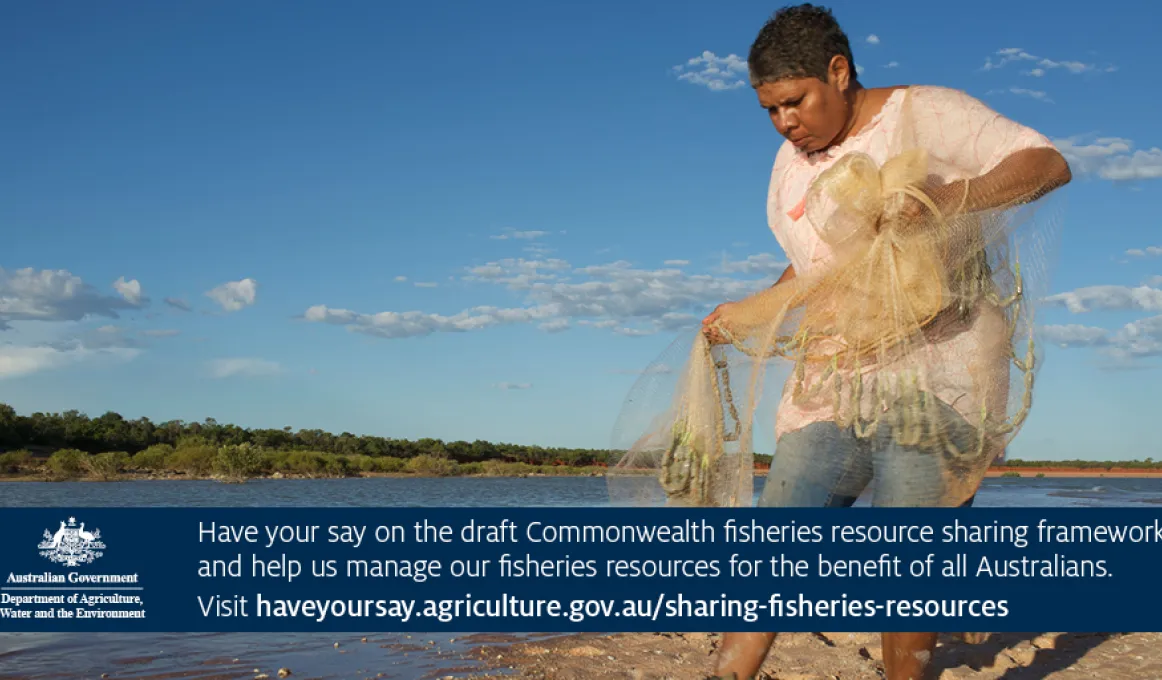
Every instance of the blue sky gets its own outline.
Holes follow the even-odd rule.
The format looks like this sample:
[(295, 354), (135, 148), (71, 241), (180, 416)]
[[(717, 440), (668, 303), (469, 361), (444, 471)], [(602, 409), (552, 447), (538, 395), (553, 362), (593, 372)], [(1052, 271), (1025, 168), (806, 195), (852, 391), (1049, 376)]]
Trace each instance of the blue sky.
[[(780, 139), (734, 66), (777, 3), (532, 3), (492, 3), (40, 3), (8, 4), (0, 11), (1, 149), (0, 398), (22, 412), (68, 410), (193, 421), (209, 417), (246, 426), (311, 428), (381, 435), (605, 447), (623, 399), (641, 370), (715, 304), (769, 282), (785, 260), (765, 222), (765, 191)], [(1154, 46), (1162, 9), (1136, 2), (1056, 4), (1052, 12), (992, 1), (950, 11), (927, 2), (844, 2), (831, 5), (848, 32), (866, 85), (931, 84), (960, 88), (1053, 138), (1072, 160), (1076, 181), (1064, 191), (1065, 219), (1052, 285), (1055, 304), (1042, 319), (1052, 340), (1032, 417), (1009, 455), (1030, 458), (1162, 458), (1154, 423), (1162, 394), (1156, 369), (1162, 350), (1161, 146)]]

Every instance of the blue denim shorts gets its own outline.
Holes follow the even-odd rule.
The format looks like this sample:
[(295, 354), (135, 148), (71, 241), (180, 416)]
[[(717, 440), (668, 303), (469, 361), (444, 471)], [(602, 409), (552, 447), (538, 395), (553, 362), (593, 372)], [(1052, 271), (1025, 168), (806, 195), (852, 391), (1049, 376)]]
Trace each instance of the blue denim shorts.
[[(872, 486), (872, 505), (882, 507), (938, 507), (946, 505), (944, 473), (948, 464), (947, 458), (939, 453), (901, 445), (894, 439), (889, 422), (881, 421), (874, 434), (866, 438), (858, 437), (852, 427), (842, 429), (833, 421), (821, 421), (785, 434), (778, 440), (770, 469), (757, 505), (761, 507), (847, 507), (853, 505), (863, 492)], [(952, 442), (963, 451), (975, 450), (978, 431), (952, 408), (940, 402), (940, 416)], [(973, 505), (974, 495), (960, 505), (965, 507)]]

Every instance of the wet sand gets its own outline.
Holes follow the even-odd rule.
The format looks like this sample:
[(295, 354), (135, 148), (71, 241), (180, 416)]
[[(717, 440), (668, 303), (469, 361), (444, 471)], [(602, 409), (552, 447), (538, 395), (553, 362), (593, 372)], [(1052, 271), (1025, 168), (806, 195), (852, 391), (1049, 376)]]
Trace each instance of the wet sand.
[[(292, 635), (275, 644), (239, 634), (172, 635), (148, 645), (133, 636), (115, 636), (105, 654), (75, 655), (77, 641), (63, 635), (51, 644), (0, 652), (0, 680), (105, 678), (109, 680), (272, 680), (280, 678), (376, 680), (383, 679), (429, 680), (517, 678), (523, 680), (703, 680), (711, 672), (720, 635), (696, 633), (645, 633), (641, 634), (505, 635), (477, 634), (458, 638), (388, 635), (340, 638), (336, 647), (328, 637)], [(1066, 680), (1086, 678), (1105, 680), (1154, 680), (1162, 678), (1162, 634), (1052, 633), (1011, 634), (995, 634), (981, 644), (969, 645), (952, 636), (942, 637), (933, 657), (936, 680)], [(883, 680), (883, 664), (878, 633), (792, 633), (779, 636), (758, 680)]]
[(540, 635), (369, 634), (354, 635), (214, 633), (184, 634), (110, 634), (106, 633), (54, 634), (13, 633), (0, 635), (0, 680), (198, 680), (353, 679), (427, 680), (474, 677), (501, 671), (494, 654), (481, 655), (482, 647), (540, 640)]
[[(1052, 633), (1011, 634), (994, 634), (981, 644), (969, 645), (952, 636), (942, 637), (932, 658), (938, 680), (1065, 680), (1087, 678), (1106, 680), (1139, 680), (1162, 679), (1162, 634)], [(518, 678), (528, 680), (703, 680), (712, 670), (715, 650), (721, 638), (716, 634), (666, 634), (573, 635), (509, 645), (485, 645), (472, 653), (495, 668), (495, 673), (472, 675), (478, 678)], [(879, 634), (856, 633), (780, 634), (757, 680), (880, 680), (884, 678)]]

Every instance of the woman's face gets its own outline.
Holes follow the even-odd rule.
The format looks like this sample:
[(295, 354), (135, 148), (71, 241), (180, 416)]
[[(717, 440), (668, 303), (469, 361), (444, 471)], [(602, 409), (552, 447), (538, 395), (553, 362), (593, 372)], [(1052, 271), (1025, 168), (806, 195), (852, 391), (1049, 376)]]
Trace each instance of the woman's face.
[(768, 111), (772, 122), (780, 134), (791, 142), (800, 152), (817, 152), (830, 146), (843, 131), (849, 122), (850, 108), (846, 96), (850, 81), (846, 58), (835, 56), (829, 69), (827, 82), (811, 77), (785, 79), (775, 82), (762, 84), (756, 90), (760, 104)]

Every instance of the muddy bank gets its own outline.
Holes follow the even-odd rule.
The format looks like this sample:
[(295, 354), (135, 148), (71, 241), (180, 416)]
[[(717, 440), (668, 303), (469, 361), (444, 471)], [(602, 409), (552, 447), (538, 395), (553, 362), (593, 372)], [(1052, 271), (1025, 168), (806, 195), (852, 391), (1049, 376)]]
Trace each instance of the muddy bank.
[[(1052, 633), (1010, 634), (994, 634), (981, 644), (969, 645), (952, 636), (942, 637), (932, 659), (939, 680), (1063, 680), (1077, 678), (1100, 678), (1104, 680), (1139, 680), (1162, 677), (1162, 634)], [(528, 680), (587, 680), (598, 678), (613, 680), (700, 680), (712, 672), (715, 650), (721, 638), (715, 634), (670, 634), (573, 635), (506, 645), (483, 645), (470, 653), (494, 670), (470, 676), (478, 678), (520, 678)], [(883, 680), (883, 666), (879, 635), (858, 633), (780, 634), (758, 680)]]

